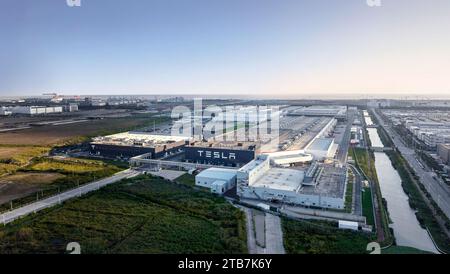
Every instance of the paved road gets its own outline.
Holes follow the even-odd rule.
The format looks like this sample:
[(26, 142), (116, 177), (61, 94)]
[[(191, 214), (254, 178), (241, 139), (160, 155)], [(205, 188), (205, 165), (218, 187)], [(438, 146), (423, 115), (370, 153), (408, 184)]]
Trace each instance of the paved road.
[(246, 224), (247, 238), (247, 242), (248, 250), (249, 254), (258, 254), (259, 249), (258, 248), (256, 244), (255, 232), (254, 227), (253, 220), (253, 216), (252, 209), (246, 207), (240, 206), (239, 206), (244, 212), (246, 216)]
[(351, 129), (353, 122), (355, 118), (355, 111), (350, 111), (349, 114), (347, 123), (343, 138), (342, 139), (341, 143), (339, 144), (340, 146), (338, 151), (337, 158), (341, 165), (345, 165), (347, 161), (347, 156), (350, 142), (351, 134)]
[(51, 207), (67, 200), (87, 193), (92, 191), (97, 190), (105, 186), (116, 182), (126, 178), (130, 178), (140, 174), (140, 172), (129, 169), (118, 173), (113, 176), (94, 182), (81, 186), (77, 188), (42, 200), (4, 213), (0, 215), (0, 223), (6, 224), (31, 213), (35, 213), (41, 210)]
[[(249, 254), (285, 254), (281, 224), (281, 220), (280, 217), (254, 209), (249, 208), (242, 206), (238, 206), (243, 210), (246, 215), (247, 242)], [(258, 243), (258, 241), (263, 241), (264, 243)]]
[(425, 186), (426, 190), (429, 192), (433, 199), (449, 219), (450, 217), (450, 188), (443, 182), (439, 180), (434, 179), (435, 173), (428, 171), (421, 166), (417, 160), (416, 157), (415, 151), (405, 146), (397, 132), (384, 122), (377, 112), (372, 110), (381, 125), (388, 133), (396, 146), (402, 155), (420, 178), (421, 183)]
[(281, 217), (266, 213), (265, 223), (266, 229), (265, 228), (266, 233), (265, 240), (266, 238), (266, 243), (265, 254), (285, 254), (285, 251), (283, 241), (283, 235), (281, 225)]
[(353, 213), (357, 215), (362, 216), (362, 200), (361, 196), (362, 186), (363, 177), (355, 167), (350, 165), (351, 168), (355, 177), (355, 183), (354, 187), (355, 193), (354, 199), (355, 197), (354, 204), (354, 211)]

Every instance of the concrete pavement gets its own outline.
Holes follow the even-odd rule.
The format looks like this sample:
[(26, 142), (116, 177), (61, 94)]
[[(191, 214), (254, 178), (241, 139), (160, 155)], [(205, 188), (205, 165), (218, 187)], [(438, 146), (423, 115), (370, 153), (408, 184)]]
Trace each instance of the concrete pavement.
[(89, 192), (97, 190), (105, 186), (116, 182), (126, 178), (131, 178), (140, 174), (140, 172), (128, 169), (112, 176), (98, 181), (86, 184), (79, 187), (39, 201), (21, 207), (4, 213), (0, 215), (0, 223), (6, 224), (27, 215), (31, 213), (35, 213), (39, 211), (53, 206), (61, 203), (67, 200), (72, 198), (81, 196)]

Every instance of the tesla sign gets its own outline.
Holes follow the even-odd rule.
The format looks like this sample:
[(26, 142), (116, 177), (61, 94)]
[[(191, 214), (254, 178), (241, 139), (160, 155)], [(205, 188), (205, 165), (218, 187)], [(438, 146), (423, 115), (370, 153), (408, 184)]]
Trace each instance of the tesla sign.
[(236, 154), (232, 152), (228, 152), (210, 151), (198, 150), (198, 153), (200, 157), (210, 158), (217, 159), (224, 159), (235, 160), (236, 158)]

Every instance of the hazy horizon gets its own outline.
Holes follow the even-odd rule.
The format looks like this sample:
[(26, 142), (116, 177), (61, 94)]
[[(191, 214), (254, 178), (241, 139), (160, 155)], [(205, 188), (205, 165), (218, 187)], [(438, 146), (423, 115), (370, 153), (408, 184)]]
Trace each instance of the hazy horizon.
[(218, 1), (196, 0), (138, 0), (134, 1), (114, 0), (81, 1), (81, 7), (68, 7), (65, 0), (4, 0), (0, 12), (0, 32), (3, 41), (0, 46), (0, 96), (37, 96), (49, 91), (64, 95), (167, 95), (240, 96), (262, 98), (295, 99), (325, 97), (387, 98), (418, 97), (434, 99), (450, 98), (450, 16), (450, 1), (446, 0), (382, 0), (382, 7), (369, 7), (365, 0), (332, 1), (326, 0), (236, 0)]

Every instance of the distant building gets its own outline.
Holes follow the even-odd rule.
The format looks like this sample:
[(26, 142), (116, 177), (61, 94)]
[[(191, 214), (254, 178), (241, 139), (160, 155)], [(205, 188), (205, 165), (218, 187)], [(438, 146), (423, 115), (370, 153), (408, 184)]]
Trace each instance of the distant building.
[(335, 156), (338, 146), (335, 142), (334, 144), (334, 138), (317, 138), (311, 142), (305, 149), (305, 152), (314, 156), (314, 160), (321, 161), (322, 161), (333, 158)]
[(63, 107), (61, 106), (15, 106), (8, 109), (13, 113), (11, 114), (17, 114), (34, 115), (47, 114), (58, 113), (62, 113), (63, 111)]
[(441, 144), (437, 145), (437, 150), (438, 154), (445, 164), (449, 164), (450, 162), (450, 144)]
[(2, 107), (4, 106), (0, 107), (0, 116), (7, 116), (12, 114), (12, 112), (6, 107)]
[(190, 138), (184, 137), (158, 135), (154, 135), (143, 132), (126, 132), (102, 137), (95, 137), (90, 144), (91, 154), (113, 158), (128, 158), (144, 154), (148, 154), (148, 157), (152, 159), (161, 157), (178, 151), (183, 147)]

